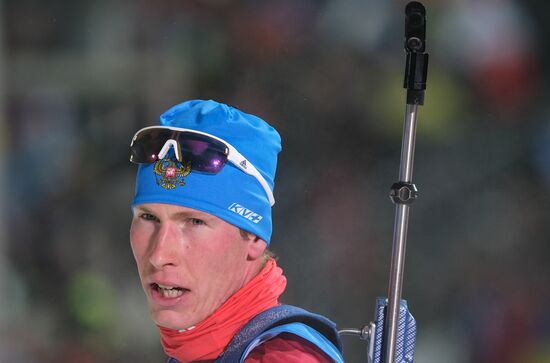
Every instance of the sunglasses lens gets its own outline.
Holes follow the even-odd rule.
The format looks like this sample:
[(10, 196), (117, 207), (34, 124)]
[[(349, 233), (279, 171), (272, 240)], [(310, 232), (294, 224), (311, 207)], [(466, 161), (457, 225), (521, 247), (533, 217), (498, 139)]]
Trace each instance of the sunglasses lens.
[(137, 135), (130, 148), (131, 156), (130, 160), (135, 163), (152, 163), (158, 160), (158, 154), (168, 139), (169, 139), (172, 132), (170, 130), (162, 129), (150, 129)]
[(193, 170), (207, 173), (218, 173), (223, 167), (227, 161), (227, 148), (223, 143), (199, 134), (187, 133), (180, 133), (177, 140), (182, 152), (183, 159), (190, 161)]
[(137, 135), (130, 148), (131, 154), (130, 160), (135, 163), (152, 163), (158, 160), (158, 155), (168, 140), (172, 139), (176, 141), (182, 154), (184, 160), (191, 163), (192, 170), (208, 173), (219, 173), (227, 161), (227, 148), (224, 143), (204, 135), (181, 131), (174, 131), (166, 129), (149, 129)]

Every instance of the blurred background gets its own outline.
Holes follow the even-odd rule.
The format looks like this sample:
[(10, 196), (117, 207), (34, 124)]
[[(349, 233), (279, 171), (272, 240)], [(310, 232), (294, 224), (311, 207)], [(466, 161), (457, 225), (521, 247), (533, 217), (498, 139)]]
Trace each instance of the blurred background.
[[(404, 64), (403, 38), (405, 1), (371, 0), (130, 1), (2, 0), (0, 10), (0, 362), (164, 362), (157, 331), (150, 321), (127, 238), (135, 169), (128, 161), (130, 140), (136, 129), (156, 123), (161, 112), (181, 101), (194, 98), (219, 100), (264, 118), (278, 129), (283, 139), (275, 191), (273, 249), (290, 282), (282, 300), (328, 316), (341, 327), (360, 327), (374, 319), (375, 297), (387, 295), (394, 212), (387, 193), (398, 177), (405, 93), (402, 87)], [(550, 362), (550, 87), (550, 4), (534, 0), (424, 0), (428, 13), (427, 51), (431, 54), (425, 107), (420, 108), (414, 179), (421, 193), (411, 212), (403, 294), (419, 324), (415, 362), (470, 362), (531, 363)], [(366, 345), (353, 337), (345, 337), (345, 356), (348, 362), (366, 362)]]

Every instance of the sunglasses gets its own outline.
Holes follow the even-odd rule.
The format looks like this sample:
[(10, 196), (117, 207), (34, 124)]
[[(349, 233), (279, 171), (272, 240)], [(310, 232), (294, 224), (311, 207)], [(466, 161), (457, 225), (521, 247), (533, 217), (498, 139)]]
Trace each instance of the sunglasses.
[(244, 172), (256, 178), (266, 193), (271, 206), (275, 203), (273, 194), (266, 180), (252, 164), (230, 144), (223, 140), (210, 134), (190, 129), (164, 126), (150, 126), (137, 131), (130, 144), (130, 161), (137, 164), (150, 164), (164, 158), (172, 148), (178, 161), (191, 162), (191, 169), (195, 171), (212, 174), (216, 174), (220, 172), (228, 161)]

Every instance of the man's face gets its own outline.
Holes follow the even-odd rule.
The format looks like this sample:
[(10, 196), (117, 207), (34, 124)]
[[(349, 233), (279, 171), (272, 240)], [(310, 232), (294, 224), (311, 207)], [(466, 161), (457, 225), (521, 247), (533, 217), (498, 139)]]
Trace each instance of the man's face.
[(135, 207), (130, 233), (131, 246), (137, 265), (142, 285), (148, 300), (151, 316), (156, 324), (173, 329), (184, 329), (195, 325), (205, 319), (258, 272), (257, 264), (251, 264), (250, 253), (255, 254), (254, 239), (244, 240), (238, 228), (213, 215), (185, 207), (156, 203), (140, 205)]

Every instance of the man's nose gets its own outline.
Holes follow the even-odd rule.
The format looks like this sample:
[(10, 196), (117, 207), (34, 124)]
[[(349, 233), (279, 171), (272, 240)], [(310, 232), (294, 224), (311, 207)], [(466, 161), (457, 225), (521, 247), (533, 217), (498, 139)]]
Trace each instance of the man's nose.
[(177, 228), (169, 223), (162, 223), (152, 242), (152, 247), (149, 259), (151, 264), (157, 269), (161, 269), (166, 266), (172, 265), (173, 266), (177, 266), (179, 262), (179, 252), (181, 249), (181, 237), (177, 232)]

